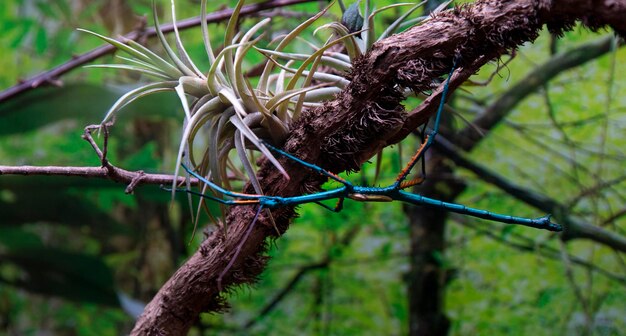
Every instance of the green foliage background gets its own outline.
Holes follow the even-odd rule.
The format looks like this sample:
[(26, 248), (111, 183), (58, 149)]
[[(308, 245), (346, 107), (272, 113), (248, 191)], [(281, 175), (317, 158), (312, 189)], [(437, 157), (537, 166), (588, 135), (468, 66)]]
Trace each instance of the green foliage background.
[[(143, 187), (126, 196), (124, 186), (105, 181), (75, 178), (1, 176), (0, 181), (0, 334), (113, 335), (129, 331), (135, 320), (121, 308), (120, 294), (146, 303), (202, 240), (201, 233), (189, 244), (193, 226), (184, 196), (170, 206), (169, 194), (156, 187)], [(408, 329), (407, 286), (409, 238), (408, 223), (401, 204), (363, 204), (349, 201), (342, 213), (334, 214), (312, 205), (300, 207), (300, 216), (286, 234), (272, 245), (272, 260), (257, 287), (237, 289), (231, 296), (232, 310), (227, 315), (203, 315), (193, 334), (406, 334)], [(448, 248), (438, 259), (456, 275), (447, 286), (445, 311), (452, 321), (452, 335), (527, 335), (584, 334), (583, 300), (592, 313), (594, 335), (619, 335), (626, 327), (625, 265), (622, 253), (589, 241), (570, 241), (563, 248), (552, 234), (453, 216), (447, 230)], [(550, 119), (544, 91), (530, 96), (471, 155), (471, 160), (482, 163), (511, 181), (571, 204), (572, 214), (624, 236), (624, 220), (620, 217), (607, 224), (602, 221), (624, 209), (624, 130), (626, 118), (626, 67), (626, 51), (619, 49), (585, 65), (560, 75), (547, 86), (554, 118)], [(38, 89), (0, 104), (0, 165), (55, 165), (98, 166), (98, 158), (80, 136), (85, 125), (98, 123), (118, 96), (143, 79), (131, 74), (107, 70), (79, 69), (62, 78), (64, 87)], [(4, 88), (98, 46), (101, 41), (76, 31), (77, 26), (111, 36), (135, 27), (137, 18), (150, 12), (149, 0), (118, 1), (10, 0), (0, 2), (0, 88)], [(121, 168), (151, 172), (173, 172), (182, 111), (174, 94), (160, 94), (127, 107), (116, 122), (110, 142), (110, 160)], [(492, 101), (550, 56), (551, 38), (546, 32), (535, 43), (522, 47), (513, 61), (487, 86), (470, 86), (457, 94), (455, 123), (462, 128), (481, 105)], [(471, 174), (458, 169), (457, 173), (469, 186), (459, 202), (499, 212), (532, 217), (543, 216)], [(540, 257), (541, 244), (560, 249), (616, 275), (617, 281), (589, 268), (573, 266), (570, 278), (564, 261)], [(561, 51), (600, 37), (578, 27), (556, 43)], [(194, 61), (205, 57), (199, 28), (181, 33)], [(385, 154), (381, 184), (391, 181), (400, 168), (398, 150)], [(265, 316), (259, 312), (300, 272), (299, 280), (279, 304)], [(278, 34), (302, 21), (302, 16), (276, 16), (270, 33)], [(197, 1), (176, 1), (180, 19), (200, 14)], [(289, 14), (316, 13), (322, 5), (314, 3), (287, 8)], [(373, 168), (368, 166), (361, 173), (349, 176), (350, 180), (373, 183)], [(403, 159), (408, 158), (417, 141), (410, 138), (403, 146)], [(210, 25), (217, 46), (225, 25)], [(486, 80), (496, 67), (485, 67), (475, 80)], [(211, 230), (208, 218), (200, 218), (200, 230)], [(168, 4), (161, 6), (162, 22), (168, 22)], [(516, 242), (532, 249), (524, 252), (511, 246)], [(261, 55), (249, 57), (250, 66), (260, 62)], [(210, 3), (213, 9), (236, 2)], [(599, 179), (613, 182), (607, 187), (598, 186)], [(243, 20), (242, 26), (252, 26), (252, 20)], [(158, 50), (156, 39), (147, 43)], [(419, 101), (407, 100), (408, 109)], [(97, 63), (115, 61), (111, 56)], [(577, 287), (585, 300), (574, 294)], [(379, 7), (392, 1), (379, 1)], [(492, 236), (475, 229), (486, 229)]]

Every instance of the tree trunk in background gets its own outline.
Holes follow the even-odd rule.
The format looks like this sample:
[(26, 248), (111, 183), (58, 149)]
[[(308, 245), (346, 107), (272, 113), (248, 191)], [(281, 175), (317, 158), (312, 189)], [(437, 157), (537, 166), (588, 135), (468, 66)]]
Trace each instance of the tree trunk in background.
[[(409, 301), (409, 336), (436, 336), (447, 335), (450, 325), (450, 320), (446, 317), (444, 309), (445, 287), (448, 280), (449, 271), (443, 263), (446, 244), (445, 239), (445, 226), (449, 213), (438, 209), (405, 205), (404, 210), (409, 220), (410, 230), (410, 270), (407, 282)], [(427, 154), (426, 180), (423, 184), (413, 188), (413, 192), (429, 197), (451, 202), (464, 187), (463, 183), (447, 178), (453, 175), (451, 166), (445, 161), (443, 156), (431, 148)], [(443, 118), (442, 123), (450, 124), (448, 118)], [(438, 188), (445, 182), (446, 188)], [(413, 173), (418, 173), (415, 167)]]

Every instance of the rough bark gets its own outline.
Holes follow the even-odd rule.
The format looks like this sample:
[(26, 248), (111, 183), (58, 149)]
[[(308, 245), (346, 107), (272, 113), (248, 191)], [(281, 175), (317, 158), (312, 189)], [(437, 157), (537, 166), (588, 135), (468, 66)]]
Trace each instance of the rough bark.
[[(294, 128), (285, 145), (286, 150), (332, 171), (358, 170), (359, 165), (388, 143), (403, 128), (407, 116), (401, 105), (403, 86), (418, 91), (429, 89), (431, 81), (449, 71), (455, 56), (459, 56), (462, 72), (471, 74), (487, 62), (528, 41), (533, 41), (546, 22), (556, 32), (569, 28), (577, 18), (595, 28), (607, 23), (620, 33), (626, 32), (626, 1), (502, 1), (488, 0), (441, 13), (424, 24), (379, 42), (355, 66), (351, 84), (334, 100), (304, 116)], [(167, 282), (146, 308), (133, 330), (134, 335), (170, 335), (185, 334), (202, 311), (218, 311), (225, 307), (222, 293), (237, 285), (254, 282), (265, 266), (267, 238), (276, 238), (275, 230), (264, 215), (254, 227), (249, 226), (255, 211), (250, 207), (234, 207), (227, 216), (228, 228), (226, 237), (221, 230), (215, 232), (204, 241), (199, 249)], [(267, 194), (288, 196), (319, 190), (322, 179), (283, 159), (291, 180), (285, 180), (270, 164), (264, 163), (259, 172), (259, 178)], [(283, 208), (273, 211), (279, 231), (286, 230), (295, 213), (293, 209)], [(235, 254), (240, 241), (246, 236), (246, 241), (232, 266), (222, 279), (223, 291), (218, 287), (218, 278)], [(423, 116), (432, 113), (432, 109), (424, 109)]]

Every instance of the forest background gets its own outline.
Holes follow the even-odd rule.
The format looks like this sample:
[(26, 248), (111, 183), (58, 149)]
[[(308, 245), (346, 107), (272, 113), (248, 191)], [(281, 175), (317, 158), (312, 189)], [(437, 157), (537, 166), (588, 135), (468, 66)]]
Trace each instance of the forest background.
[[(456, 202), (505, 214), (532, 217), (553, 213), (557, 222), (567, 222), (579, 230), (559, 234), (549, 233), (391, 203), (346, 202), (344, 211), (335, 214), (315, 205), (300, 206), (295, 224), (270, 247), (271, 262), (256, 285), (230, 292), (228, 314), (205, 314), (196, 322), (191, 334), (389, 334), (407, 334), (414, 330), (410, 321), (443, 320), (449, 335), (539, 334), (617, 335), (626, 328), (626, 270), (624, 136), (626, 117), (626, 53), (612, 32), (575, 28), (558, 39), (547, 31), (515, 53), (514, 58), (486, 66), (450, 100), (444, 135), (456, 146), (439, 145), (428, 160), (428, 183), (416, 192), (454, 198)], [(197, 249), (211, 221), (202, 216), (198, 232), (192, 240), (193, 223), (185, 196), (170, 204), (170, 194), (155, 185), (138, 186), (131, 195), (123, 193), (125, 186), (107, 180), (73, 177), (4, 175), (0, 177), (0, 331), (10, 334), (116, 334), (130, 331), (139, 312), (177, 268)], [(99, 166), (99, 159), (82, 137), (84, 126), (99, 123), (116, 98), (146, 79), (125, 71), (78, 68), (46, 85), (0, 101), (0, 165)], [(75, 29), (84, 28), (112, 37), (138, 29), (151, 11), (150, 1), (8, 0), (0, 3), (0, 86), (2, 90), (101, 45), (101, 41)], [(110, 161), (126, 170), (173, 174), (183, 112), (175, 93), (163, 93), (135, 101), (120, 113), (108, 142)], [(273, 17), (268, 36), (287, 31), (322, 9), (327, 2), (311, 2), (255, 14), (240, 22), (245, 29), (264, 16)], [(380, 184), (390, 183), (421, 140), (416, 136), (384, 152)], [(469, 151), (454, 134), (473, 130), (477, 119), (493, 111), (505, 116)], [(198, 27), (180, 33), (193, 60), (206, 58)], [(199, 15), (199, 0), (176, 1), (179, 19)], [(374, 164), (346, 177), (358, 184), (374, 183)], [(424, 237), (423, 216), (432, 216), (447, 224)], [(168, 2), (158, 5), (160, 22), (172, 22)], [(388, 23), (403, 12), (401, 7), (384, 12), (377, 20)], [(226, 22), (209, 25), (218, 46)], [(250, 70), (265, 58), (252, 52), (245, 62)], [(435, 287), (415, 283), (435, 270)], [(237, 1), (209, 4), (210, 12), (234, 6)], [(419, 247), (440, 238), (442, 244), (426, 251)], [(157, 39), (145, 39), (147, 46), (160, 49)], [(405, 102), (409, 110), (420, 103), (413, 97)], [(341, 10), (335, 5), (328, 16), (341, 17)], [(109, 54), (94, 63), (117, 62)], [(310, 28), (303, 39), (316, 41)], [(380, 8), (392, 1), (375, 1)], [(425, 308), (419, 302), (433, 302)]]

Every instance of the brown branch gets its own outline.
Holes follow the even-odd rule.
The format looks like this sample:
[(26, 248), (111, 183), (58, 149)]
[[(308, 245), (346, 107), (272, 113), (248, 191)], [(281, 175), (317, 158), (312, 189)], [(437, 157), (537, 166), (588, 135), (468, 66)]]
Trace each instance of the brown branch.
[[(174, 175), (162, 174), (151, 174), (140, 171), (130, 171), (112, 166), (112, 170), (102, 167), (64, 166), (12, 166), (0, 165), (0, 175), (19, 175), (32, 176), (36, 175), (93, 178), (107, 179), (121, 183), (128, 184), (130, 188), (125, 191), (130, 194), (135, 187), (141, 185), (171, 185), (174, 179)], [(176, 181), (180, 184), (185, 182), (185, 177), (179, 176)], [(190, 180), (192, 185), (199, 185), (198, 180), (194, 178)]]
[[(404, 124), (405, 114), (401, 104), (405, 87), (420, 92), (429, 89), (432, 81), (449, 71), (456, 56), (460, 56), (462, 69), (475, 72), (484, 64), (473, 62), (477, 59), (485, 62), (537, 37), (544, 24), (549, 23), (555, 31), (570, 28), (576, 17), (597, 27), (599, 23), (612, 25), (618, 32), (626, 32), (626, 1), (509, 1), (483, 0), (459, 9), (443, 12), (423, 24), (381, 41), (374, 46), (371, 51), (355, 63), (351, 82), (335, 100), (307, 113), (298, 121), (285, 145), (285, 150), (331, 171), (355, 170), (387, 143)], [(221, 230), (213, 232), (201, 245), (200, 249), (168, 280), (149, 304), (135, 326), (132, 335), (185, 334), (202, 311), (218, 311), (225, 308), (224, 298), (217, 285), (217, 278), (229, 263), (254, 214), (252, 207), (233, 207), (227, 217), (227, 235)], [(225, 291), (237, 285), (253, 283), (266, 265), (267, 238), (276, 238), (275, 230), (266, 216), (261, 216), (228, 273), (223, 276)], [(282, 163), (291, 177), (288, 181), (270, 164), (264, 161), (258, 173), (258, 178), (266, 193), (272, 195), (291, 196), (319, 190), (324, 179), (283, 158)], [(295, 211), (290, 208), (280, 208), (272, 211), (277, 226), (281, 232), (287, 229)]]
[[(128, 184), (125, 191), (129, 195), (137, 186), (146, 184), (167, 185), (172, 185), (174, 179), (174, 175), (158, 174), (148, 174), (143, 171), (129, 171), (112, 165), (107, 159), (109, 128), (113, 123), (107, 123), (102, 125), (90, 125), (85, 127), (82, 138), (88, 142), (98, 157), (101, 163), (101, 167), (79, 167), (57, 166), (8, 166), (0, 165), (0, 175), (35, 175), (76, 177), (109, 179), (116, 182)], [(102, 130), (103, 134), (103, 149), (99, 147), (93, 138), (92, 133), (95, 130)], [(179, 176), (176, 179), (176, 185), (183, 185), (187, 180), (185, 177)], [(191, 185), (198, 185), (200, 181), (196, 178), (191, 178), (188, 180)]]
[[(59, 78), (63, 75), (78, 67), (93, 61), (101, 57), (116, 51), (115, 47), (111, 45), (104, 45), (90, 51), (74, 57), (70, 60), (50, 70), (43, 72), (23, 81), (12, 87), (0, 92), (0, 103), (25, 92), (47, 84), (61, 85)], [(264, 10), (278, 8), (308, 2), (319, 1), (321, 0), (271, 0), (245, 6), (241, 9), (240, 16), (248, 16)], [(129, 40), (137, 40), (141, 38), (156, 36), (156, 31), (153, 27), (145, 30), (141, 29), (128, 33), (118, 40), (122, 42)], [(227, 9), (216, 12), (207, 15), (207, 23), (214, 23), (226, 20), (230, 18), (232, 14), (232, 9)], [(177, 29), (182, 30), (194, 27), (199, 26), (201, 22), (200, 16), (177, 22)], [(174, 31), (174, 24), (165, 24), (160, 27), (164, 33), (169, 33)]]

